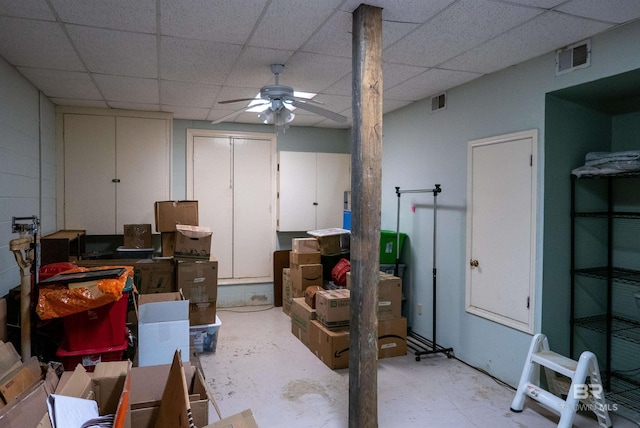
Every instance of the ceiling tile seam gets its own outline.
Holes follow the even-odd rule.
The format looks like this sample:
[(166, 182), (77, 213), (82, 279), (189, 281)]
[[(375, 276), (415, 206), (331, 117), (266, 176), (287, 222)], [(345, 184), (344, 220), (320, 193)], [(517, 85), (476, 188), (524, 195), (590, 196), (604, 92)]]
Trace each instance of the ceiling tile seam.
[(239, 60), (246, 51), (249, 46), (251, 40), (255, 34), (260, 24), (264, 18), (268, 10), (272, 3), (272, 0), (267, 0), (264, 7), (255, 22), (253, 27), (247, 37), (234, 61), (231, 67), (229, 73), (225, 77), (224, 81), (220, 84), (220, 88), (216, 96), (212, 98), (211, 106), (207, 117), (214, 113), (216, 102), (218, 96), (221, 92), (223, 87), (225, 87), (230, 75), (234, 73)]
[[(539, 13), (524, 21), (523, 21), (516, 25), (507, 29), (500, 33), (476, 45), (474, 45), (454, 56), (442, 61), (434, 66), (432, 67), (435, 68), (446, 70), (447, 68), (441, 66), (446, 63), (466, 54), (471, 51), (475, 50), (484, 45), (518, 28), (523, 26), (531, 21), (536, 19), (545, 14), (550, 13), (556, 13), (552, 10), (548, 10), (537, 8), (541, 11)], [(460, 71), (472, 73), (479, 73), (474, 70), (454, 70), (456, 71)]]
[[(612, 25), (610, 26), (615, 26), (620, 25), (620, 23), (598, 19), (593, 18), (575, 14), (574, 13), (570, 13), (565, 11), (557, 10), (554, 8), (553, 12), (564, 15), (585, 20)], [(629, 23), (628, 21), (625, 23)]]
[[(293, 54), (300, 52), (305, 52), (304, 47), (309, 44), (312, 39), (319, 33), (330, 20), (332, 18), (340, 11), (338, 7), (334, 8), (332, 12), (319, 24), (315, 30), (299, 47)], [(344, 2), (340, 6), (345, 3)]]
[(566, 0), (555, 6), (549, 8), (545, 8), (540, 6), (525, 4), (517, 2), (506, 0), (487, 0), (489, 1), (502, 4), (507, 4), (511, 6), (515, 6), (524, 8), (541, 10), (539, 11), (543, 12), (552, 11), (561, 6), (573, 0)]
[(52, 5), (50, 0), (44, 0), (50, 9), (56, 19), (57, 24), (59, 25), (63, 33), (67, 39), (71, 47), (77, 56), (80, 62), (84, 68), (90, 80), (96, 89), (99, 94), (102, 98), (102, 101), (109, 105), (104, 94), (93, 77), (92, 73), (87, 66), (77, 47), (73, 42), (69, 34), (65, 25), (62, 21), (56, 9)]
[[(384, 48), (383, 52), (390, 49), (415, 32), (422, 28), (441, 15), (442, 13), (451, 8), (462, 0), (456, 0), (441, 9), (432, 16), (422, 23), (411, 30), (393, 43)], [(395, 22), (393, 21), (386, 21), (389, 22)], [(385, 22), (384, 18), (382, 22)]]

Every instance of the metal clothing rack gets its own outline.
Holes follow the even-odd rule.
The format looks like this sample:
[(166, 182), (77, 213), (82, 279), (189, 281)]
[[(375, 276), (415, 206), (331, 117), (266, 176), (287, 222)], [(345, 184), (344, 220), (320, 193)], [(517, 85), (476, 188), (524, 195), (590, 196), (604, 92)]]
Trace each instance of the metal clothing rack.
[(406, 193), (433, 193), (434, 198), (433, 209), (433, 273), (433, 284), (432, 291), (433, 295), (432, 314), (432, 341), (410, 330), (407, 335), (408, 347), (414, 351), (416, 361), (420, 361), (421, 355), (426, 355), (438, 353), (444, 353), (448, 358), (452, 358), (453, 348), (445, 348), (437, 344), (436, 327), (437, 318), (436, 303), (437, 278), (436, 257), (437, 203), (437, 196), (442, 190), (439, 184), (435, 184), (435, 189), (400, 190), (400, 187), (395, 187), (397, 198), (396, 249), (395, 273), (399, 273), (400, 231), (400, 214), (401, 194)]

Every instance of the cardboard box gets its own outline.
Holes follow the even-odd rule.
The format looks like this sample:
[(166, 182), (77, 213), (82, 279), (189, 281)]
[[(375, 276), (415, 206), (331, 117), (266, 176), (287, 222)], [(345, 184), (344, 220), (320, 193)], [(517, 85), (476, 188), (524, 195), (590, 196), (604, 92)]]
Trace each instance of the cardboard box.
[(156, 232), (174, 232), (176, 225), (189, 225), (198, 226), (198, 201), (157, 201), (154, 206), (155, 214)]
[(406, 355), (407, 351), (407, 322), (406, 318), (401, 318), (397, 319), (392, 319), (378, 322), (378, 359)]
[(171, 232), (161, 232), (161, 253), (163, 257), (173, 257), (174, 255), (175, 248), (176, 232), (175, 231)]
[[(378, 321), (397, 319), (401, 317), (402, 301), (402, 279), (385, 272), (380, 272), (378, 294)], [(347, 288), (349, 289), (351, 285), (351, 276), (349, 271), (347, 274)]]
[(184, 296), (189, 302), (189, 317), (190, 325), (198, 325), (211, 324), (216, 322), (217, 285), (218, 277), (218, 261), (213, 258), (209, 260), (202, 260), (178, 261), (176, 271), (176, 277), (177, 289), (181, 290)]
[(211, 248), (212, 232), (208, 227), (204, 227), (185, 225), (176, 225), (174, 254), (174, 258), (208, 260), (211, 256)]
[(300, 253), (319, 252), (319, 244), (316, 238), (293, 238), (292, 241), (292, 252)]
[(322, 287), (318, 286), (310, 286), (305, 289), (304, 296), (305, 302), (310, 308), (315, 310), (316, 308), (316, 295), (318, 291), (322, 291), (323, 289)]
[(151, 224), (125, 224), (123, 227), (124, 242), (123, 247), (129, 249), (152, 248), (152, 241)]
[(189, 360), (189, 303), (179, 291), (174, 293), (140, 294), (138, 302), (139, 308), (138, 331), (138, 365), (142, 367), (152, 365), (167, 364), (172, 361), (176, 349), (180, 350), (184, 362)]
[(317, 292), (316, 297), (316, 308), (318, 321), (328, 328), (337, 328), (348, 327), (350, 320), (350, 290), (346, 289), (338, 289), (334, 290), (325, 290)]
[(79, 266), (89, 267), (104, 266), (132, 266), (134, 269), (134, 283), (140, 294), (161, 293), (175, 292), (175, 262), (171, 259), (111, 259), (109, 260), (83, 260), (75, 262)]
[(294, 287), (291, 279), (290, 272), (290, 268), (283, 268), (283, 312), (288, 315), (290, 315), (291, 306), (294, 298), (299, 298), (304, 297), (304, 291), (298, 289)]
[(29, 359), (15, 370), (4, 376), (0, 381), (0, 396), (5, 404), (9, 404), (17, 400), (18, 396), (29, 389), (41, 380), (43, 373), (38, 358), (34, 356)]
[[(113, 428), (127, 428), (131, 427), (129, 416), (130, 406), (130, 383), (131, 361), (118, 361), (116, 362), (102, 362), (97, 365), (93, 375), (88, 374), (80, 364), (69, 376), (62, 378), (59, 387), (55, 390), (55, 394), (71, 397), (95, 400), (98, 406), (99, 415), (115, 414)], [(51, 428), (52, 426), (48, 413), (40, 422), (37, 428)], [(61, 409), (59, 411), (64, 412), (69, 410)]]
[(322, 255), (332, 255), (342, 253), (342, 240), (344, 239), (345, 243), (344, 247), (348, 247), (348, 242), (350, 231), (345, 229), (335, 228), (329, 228), (306, 232), (310, 235), (318, 239), (319, 249)]
[[(171, 364), (143, 367), (135, 367), (131, 370), (130, 415), (132, 428), (154, 428), (159, 413), (164, 391), (168, 386), (170, 372), (172, 368)], [(202, 427), (211, 423), (216, 415), (214, 408), (216, 402), (208, 395), (203, 375), (199, 368), (192, 366), (189, 361), (181, 363), (184, 371), (189, 403), (195, 427)], [(180, 384), (182, 380), (172, 377), (171, 382)], [(172, 388), (176, 388), (175, 384)]]
[(248, 409), (241, 412), (221, 420), (203, 428), (258, 428), (257, 422), (256, 422), (250, 409)]
[(0, 342), (0, 380), (3, 379), (20, 368), (22, 364), (22, 361), (20, 356), (15, 349), (11, 342), (3, 343), (5, 342)]
[(291, 330), (293, 335), (297, 337), (300, 341), (308, 347), (310, 346), (310, 324), (312, 320), (316, 319), (316, 311), (307, 305), (304, 298), (294, 298), (291, 307)]
[(290, 254), (290, 265), (316, 264), (321, 264), (321, 253), (318, 251), (313, 252), (299, 253), (292, 251), (288, 254)]
[(51, 367), (47, 367), (43, 378), (30, 388), (18, 396), (12, 403), (5, 406), (0, 409), (0, 426), (4, 428), (10, 428), (39, 427), (42, 420), (49, 421), (46, 401), (49, 394), (54, 393), (58, 384), (59, 379), (55, 372)]
[(330, 330), (326, 328), (316, 320), (310, 322), (310, 330), (309, 335), (310, 339), (310, 343), (309, 347), (312, 352), (331, 369), (336, 369), (347, 368), (349, 365), (349, 354), (350, 340), (349, 331), (346, 329)]
[(290, 268), (290, 276), (292, 281), (293, 287), (303, 292), (308, 286), (316, 285), (321, 286), (323, 285), (323, 268), (321, 264), (309, 264), (305, 265), (292, 265)]

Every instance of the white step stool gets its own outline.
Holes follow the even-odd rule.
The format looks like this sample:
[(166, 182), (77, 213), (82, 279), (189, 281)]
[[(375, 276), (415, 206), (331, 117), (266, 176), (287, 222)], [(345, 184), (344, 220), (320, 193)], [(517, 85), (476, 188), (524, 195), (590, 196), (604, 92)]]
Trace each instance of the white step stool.
[[(551, 351), (546, 336), (542, 334), (536, 334), (532, 340), (519, 384), (514, 398), (511, 405), (511, 411), (518, 412), (523, 411), (526, 395), (535, 400), (561, 416), (557, 428), (571, 428), (580, 402), (584, 404), (583, 408), (590, 409), (596, 414), (599, 426), (605, 428), (612, 427), (602, 385), (596, 356), (592, 352), (584, 351), (577, 362), (573, 360)], [(570, 379), (571, 383), (566, 392), (566, 400), (560, 399), (559, 394), (560, 383), (555, 379), (555, 375), (546, 371), (549, 387), (556, 395), (540, 387), (540, 365), (561, 374)], [(585, 385), (588, 376), (590, 380), (589, 385)]]

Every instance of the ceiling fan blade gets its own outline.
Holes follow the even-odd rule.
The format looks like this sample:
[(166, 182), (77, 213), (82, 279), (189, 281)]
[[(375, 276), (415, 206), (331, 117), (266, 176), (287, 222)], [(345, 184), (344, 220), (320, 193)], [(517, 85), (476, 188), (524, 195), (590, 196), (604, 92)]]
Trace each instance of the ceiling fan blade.
[[(237, 110), (216, 120), (211, 122), (211, 124), (215, 124), (223, 122), (228, 119), (238, 115), (243, 112), (248, 108), (246, 107), (241, 108), (243, 109)], [(250, 107), (252, 108), (258, 106), (266, 105), (270, 104), (269, 100), (264, 102)]]
[(296, 101), (306, 103), (311, 103), (315, 104), (324, 105), (324, 102), (319, 101), (314, 99), (300, 97), (292, 96), (287, 96), (286, 98), (285, 96), (285, 101)]
[(292, 105), (298, 108), (309, 111), (335, 121), (339, 123), (346, 123), (348, 119), (344, 116), (314, 105), (312, 104), (308, 104), (296, 101), (297, 100), (292, 100)]
[(218, 104), (225, 104), (232, 103), (249, 101), (262, 100), (262, 98), (243, 98), (239, 99), (236, 99), (220, 101), (219, 100)]

